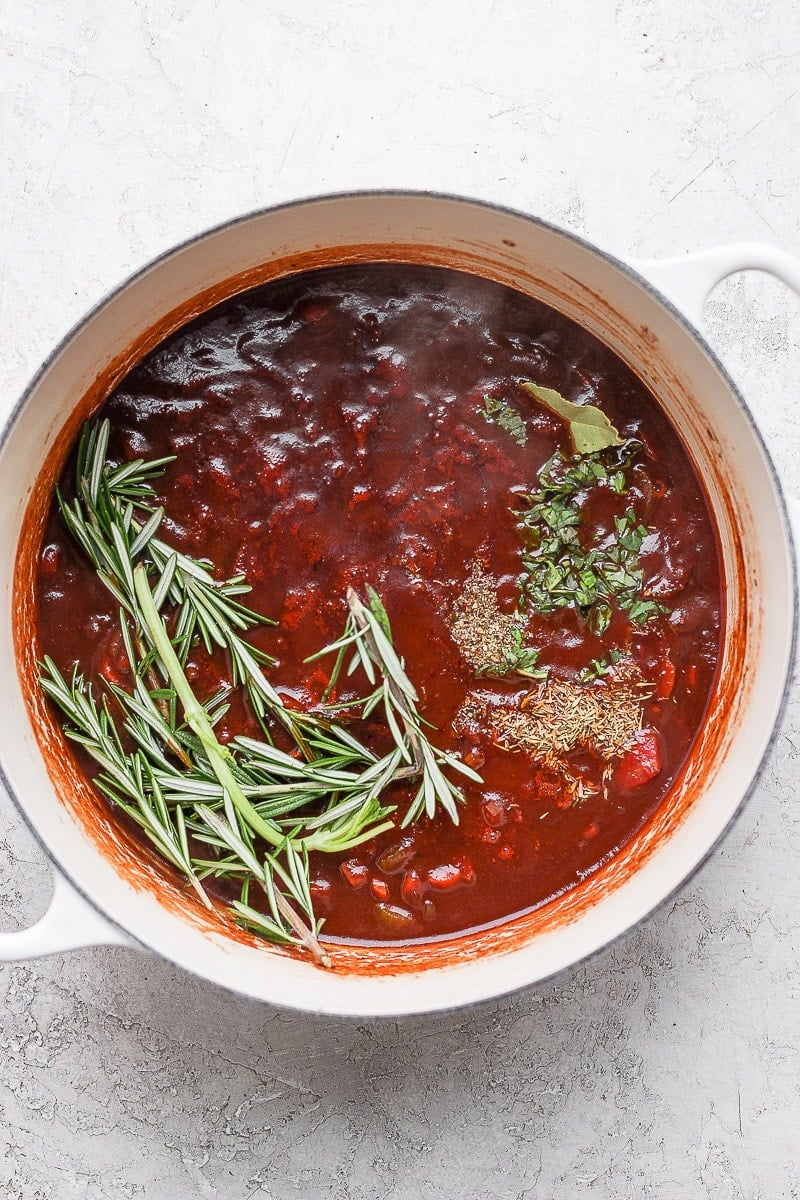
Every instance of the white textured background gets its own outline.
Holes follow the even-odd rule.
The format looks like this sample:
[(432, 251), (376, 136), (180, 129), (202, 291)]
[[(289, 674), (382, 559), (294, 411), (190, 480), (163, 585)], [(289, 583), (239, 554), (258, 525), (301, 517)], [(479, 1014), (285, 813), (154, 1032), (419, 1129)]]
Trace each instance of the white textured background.
[[(202, 1197), (361, 1200), (571, 1200), (575, 1197), (752, 1200), (800, 1197), (800, 827), (797, 804), (800, 727), (796, 692), (758, 790), (723, 848), (677, 902), (607, 954), (539, 990), (454, 1015), (366, 1025), (277, 1013), (239, 1001), (132, 951), (96, 951), (0, 970), (0, 1194), (12, 1200)], [(606, 0), (394, 0), (7, 0), (0, 0), (0, 405), (5, 412), (51, 346), (109, 287), (181, 238), (249, 208), (314, 192), (382, 185), (442, 189), (505, 202), (554, 220), (623, 255), (657, 256), (735, 239), (768, 239), (800, 252), (800, 9), (794, 0), (684, 0), (614, 4)], [(797, 402), (800, 331), (799, 302), (772, 280), (750, 274), (727, 282), (708, 304), (709, 335), (762, 419), (787, 485), (800, 491)], [(49, 871), (9, 802), (0, 794), (0, 928), (20, 928), (43, 910)]]

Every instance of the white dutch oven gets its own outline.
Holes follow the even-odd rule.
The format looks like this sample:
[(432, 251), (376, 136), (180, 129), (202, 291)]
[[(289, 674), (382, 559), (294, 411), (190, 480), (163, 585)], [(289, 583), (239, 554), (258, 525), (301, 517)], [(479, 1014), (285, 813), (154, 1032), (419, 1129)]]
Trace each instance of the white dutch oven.
[[(696, 330), (708, 292), (729, 273), (748, 268), (769, 270), (800, 291), (800, 263), (771, 246), (738, 246), (632, 267), (535, 218), (472, 201), (428, 194), (370, 193), (317, 199), (260, 212), (207, 233), (164, 256), (113, 293), (67, 336), (31, 384), (6, 424), (0, 450), (0, 569), (4, 583), (0, 619), (0, 669), (4, 683), (0, 760), (7, 787), (54, 863), (54, 897), (42, 921), (24, 932), (0, 935), (0, 959), (23, 959), (89, 945), (121, 945), (153, 951), (200, 976), (259, 1000), (326, 1013), (388, 1016), (451, 1007), (498, 995), (543, 979), (601, 949), (650, 913), (695, 871), (733, 820), (756, 777), (783, 703), (793, 652), (795, 593), (792, 545), (780, 487), (754, 423), (736, 389)], [(122, 855), (34, 689), (31, 629), (32, 572), (29, 566), (47, 493), (80, 421), (99, 403), (130, 363), (198, 310), (276, 275), (317, 265), (377, 258), (421, 261), (469, 270), (531, 294), (573, 318), (614, 349), (652, 390), (680, 432), (707, 490), (718, 526), (726, 581), (726, 638), (719, 680), (703, 730), (678, 783), (652, 823), (605, 868), (544, 910), (483, 933), (422, 947), (344, 952), (333, 972), (231, 932), (221, 918), (208, 919), (157, 864), (143, 864), (132, 850)]]

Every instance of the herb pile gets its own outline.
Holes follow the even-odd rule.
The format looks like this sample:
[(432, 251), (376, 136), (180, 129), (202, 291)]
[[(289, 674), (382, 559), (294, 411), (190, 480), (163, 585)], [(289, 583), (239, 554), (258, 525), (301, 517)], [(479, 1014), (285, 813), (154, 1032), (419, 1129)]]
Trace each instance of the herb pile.
[[(452, 613), (451, 635), (476, 674), (528, 674), (538, 659), (538, 649), (525, 645), (523, 628), (527, 614), (546, 615), (570, 606), (577, 610), (593, 632), (601, 636), (609, 626), (615, 605), (640, 627), (668, 610), (644, 593), (645, 581), (639, 553), (649, 532), (630, 505), (614, 519), (614, 532), (590, 537), (585, 532), (582, 511), (588, 493), (601, 487), (624, 497), (630, 486), (630, 471), (642, 448), (636, 439), (623, 440), (603, 412), (592, 405), (574, 405), (553, 390), (525, 382), (527, 392), (567, 422), (575, 453), (570, 459), (557, 450), (538, 472), (536, 488), (520, 496), (522, 507), (515, 512), (523, 548), (517, 613), (502, 614), (495, 597), (488, 596), (474, 565)], [(492, 399), (490, 410), (481, 415), (502, 425), (520, 445), (526, 444), (516, 422), (525, 423), (514, 408)], [(602, 662), (586, 668), (586, 679), (604, 674)], [(466, 613), (474, 616), (465, 635)]]
[(628, 490), (627, 471), (638, 453), (638, 444), (629, 440), (620, 451), (612, 450), (579, 457), (570, 463), (558, 451), (539, 472), (537, 489), (522, 497), (525, 507), (517, 512), (523, 543), (522, 605), (537, 613), (545, 614), (571, 606), (579, 611), (595, 634), (602, 635), (609, 626), (614, 603), (639, 626), (666, 610), (657, 602), (644, 596), (644, 573), (638, 556), (648, 532), (630, 505), (614, 521), (614, 534), (591, 541), (582, 537), (581, 501), (591, 487), (609, 487), (622, 496)]
[[(589, 532), (584, 525), (586, 498), (600, 489), (624, 498), (630, 490), (631, 471), (642, 449), (639, 441), (622, 438), (603, 412), (592, 405), (575, 405), (553, 390), (528, 382), (522, 385), (533, 398), (567, 422), (574, 454), (554, 453), (538, 472), (536, 488), (520, 495), (520, 508), (514, 512), (521, 544), (521, 566), (517, 611), (505, 614), (499, 608), (494, 580), (475, 563), (451, 614), (450, 635), (477, 676), (528, 675), (542, 682), (518, 707), (500, 706), (491, 709), (475, 698), (466, 700), (456, 724), (490, 723), (496, 744), (507, 750), (526, 750), (584, 794), (586, 789), (567, 769), (566, 756), (575, 750), (590, 750), (607, 763), (621, 756), (640, 731), (644, 701), (649, 694), (639, 671), (619, 647), (584, 667), (574, 680), (549, 679), (547, 668), (538, 666), (539, 648), (524, 644), (527, 615), (545, 616), (572, 607), (595, 635), (605, 634), (617, 609), (634, 625), (641, 626), (668, 611), (645, 593), (645, 580), (640, 555), (649, 531), (630, 503), (614, 519), (614, 530)], [(525, 422), (511, 405), (486, 398), (483, 417), (505, 428), (519, 445), (526, 444)]]
[(621, 756), (641, 729), (642, 701), (649, 693), (639, 671), (631, 661), (615, 668), (614, 673), (593, 688), (568, 680), (549, 679), (525, 700), (520, 709), (502, 707), (496, 710), (492, 718), (497, 732), (498, 744), (508, 749), (526, 749), (553, 768), (557, 768), (566, 755), (577, 749), (588, 749), (607, 762)]
[[(202, 883), (210, 877), (236, 882), (240, 896), (229, 905), (236, 920), (273, 943), (301, 945), (322, 965), (330, 965), (312, 905), (308, 854), (348, 851), (393, 826), (394, 805), (385, 801), (393, 785), (419, 781), (403, 825), (443, 808), (457, 824), (462, 792), (444, 771), (481, 781), (464, 762), (432, 745), (416, 707), (417, 695), (393, 644), (388, 616), (377, 594), (369, 589), (365, 603), (352, 589), (347, 596), (348, 621), (342, 638), (319, 653), (337, 655), (328, 687), (330, 695), (350, 650), (349, 674), (362, 671), (373, 691), (350, 706), (346, 717), (289, 710), (263, 671), (272, 661), (241, 636), (265, 619), (240, 603), (249, 588), (243, 576), (216, 581), (211, 564), (177, 552), (157, 536), (164, 514), (156, 505), (152, 482), (172, 459), (114, 464), (108, 458), (110, 427), (107, 421), (85, 427), (78, 446), (74, 500), (56, 496), (65, 523), (118, 603), (120, 627), (131, 679), (127, 688), (110, 682), (99, 699), (77, 665), (67, 680), (49, 656), (42, 665), (41, 686), (63, 713), (65, 734), (89, 753), (99, 768), (94, 784), (141, 828), (158, 852), (185, 876), (205, 905), (212, 907)], [(225, 649), (232, 665), (233, 687), (246, 687), (264, 738), (237, 737), (223, 745), (214, 730), (229, 706), (229, 690), (203, 700), (194, 693), (185, 670), (190, 653), (201, 641), (208, 650)], [(352, 717), (372, 717), (380, 705), (390, 749), (378, 756), (351, 729)]]
[(524, 646), (523, 618), (521, 613), (505, 614), (499, 608), (496, 591), (497, 581), (476, 562), (453, 608), (451, 634), (463, 657), (478, 676), (502, 676), (512, 673), (540, 679), (547, 673), (536, 665), (539, 655), (538, 649)]

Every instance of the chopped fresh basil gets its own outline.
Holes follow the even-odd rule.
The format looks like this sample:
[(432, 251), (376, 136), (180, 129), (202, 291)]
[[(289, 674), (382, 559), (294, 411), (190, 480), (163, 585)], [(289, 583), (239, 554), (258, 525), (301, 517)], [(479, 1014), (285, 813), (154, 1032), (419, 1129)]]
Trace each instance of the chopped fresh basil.
[(623, 657), (623, 652), (618, 649), (612, 649), (604, 658), (594, 659), (578, 673), (577, 680), (581, 683), (588, 683), (606, 676)]
[(517, 444), (524, 447), (527, 441), (527, 432), (524, 420), (516, 410), (506, 402), (499, 400), (487, 395), (484, 399), (484, 407), (480, 413), (489, 424), (496, 424), (505, 430)]
[(548, 668), (537, 666), (539, 655), (539, 649), (523, 646), (524, 635), (522, 629), (517, 626), (512, 632), (514, 646), (503, 650), (502, 661), (481, 666), (476, 669), (476, 674), (491, 677), (502, 677), (515, 673), (540, 682), (548, 677)]
[(526, 506), (517, 513), (524, 544), (522, 559), (523, 573), (520, 583), (522, 606), (544, 615), (571, 606), (580, 611), (593, 631), (602, 636), (610, 624), (614, 604), (639, 626), (667, 610), (655, 601), (643, 597), (644, 573), (638, 556), (648, 532), (631, 506), (614, 519), (614, 536), (606, 535), (592, 543), (581, 538), (580, 494), (595, 486), (610, 487), (621, 495), (628, 489), (626, 472), (639, 449), (636, 442), (628, 442), (614, 456), (614, 462), (606, 465), (595, 455), (582, 456), (567, 463), (559, 452), (540, 470), (537, 490), (523, 497)]

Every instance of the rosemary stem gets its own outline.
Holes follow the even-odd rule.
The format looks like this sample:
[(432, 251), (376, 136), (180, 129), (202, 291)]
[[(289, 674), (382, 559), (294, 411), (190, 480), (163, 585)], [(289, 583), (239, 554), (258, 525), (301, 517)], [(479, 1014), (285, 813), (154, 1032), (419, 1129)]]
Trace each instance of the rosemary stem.
[(328, 953), (321, 945), (315, 935), (285, 898), (280, 890), (276, 888), (274, 894), (276, 905), (281, 914), (300, 939), (302, 945), (321, 966), (328, 968), (332, 968), (332, 961)]
[(199, 739), (220, 784), (247, 825), (273, 847), (281, 847), (286, 837), (272, 823), (263, 819), (245, 797), (228, 763), (229, 753), (218, 740), (206, 712), (195, 696), (183, 670), (166, 628), (155, 606), (145, 567), (141, 563), (134, 568), (134, 584), (143, 622), (181, 703), (187, 723)]
[[(422, 767), (422, 757), (421, 746), (418, 730), (406, 715), (407, 700), (391, 675), (386, 677), (386, 683), (396, 704), (397, 709), (412, 750), (414, 774), (418, 774)], [(364, 615), (362, 602), (353, 588), (349, 587), (346, 596), (354, 624), (361, 634), (369, 649), (373, 661), (380, 662), (382, 657), (368, 621)]]
[(190, 886), (191, 886), (206, 909), (213, 911), (214, 907), (196, 874), (193, 872), (189, 877)]
[[(271, 823), (262, 819), (245, 797), (228, 764), (228, 753), (217, 739), (207, 713), (193, 693), (154, 601), (144, 565), (140, 564), (134, 568), (134, 587), (144, 624), (184, 710), (186, 721), (199, 739), (217, 779), (246, 824), (274, 847), (281, 848), (285, 842), (285, 835)], [(319, 944), (314, 932), (303, 920), (279, 890), (275, 888), (275, 897), (278, 908), (303, 945), (322, 966), (331, 966), (331, 959)]]
[[(165, 743), (169, 749), (187, 769), (191, 769), (192, 761), (184, 749), (169, 730), (169, 707), (166, 700), (154, 698), (155, 705), (164, 720), (164, 727), (163, 734)], [(146, 651), (137, 622), (134, 618), (133, 629), (130, 634), (132, 644), (135, 649), (138, 661), (143, 662), (146, 657)], [(151, 692), (157, 692), (161, 684), (152, 662), (147, 668), (144, 677), (149, 685)], [(124, 629), (129, 629), (127, 612), (121, 607), (119, 613), (120, 627)], [(135, 680), (136, 672), (136, 663), (131, 659), (130, 663), (131, 671)]]

